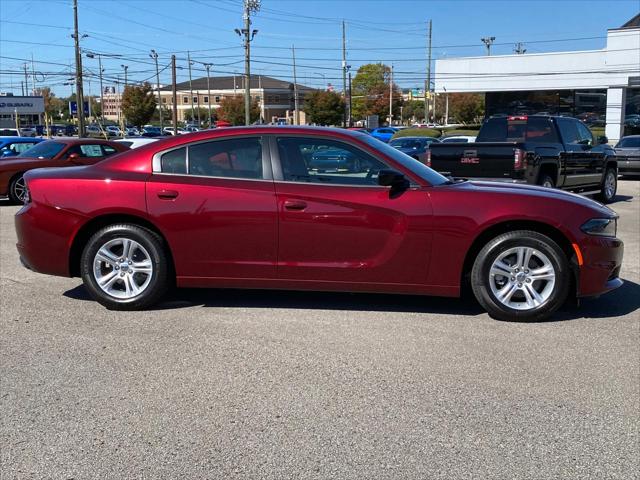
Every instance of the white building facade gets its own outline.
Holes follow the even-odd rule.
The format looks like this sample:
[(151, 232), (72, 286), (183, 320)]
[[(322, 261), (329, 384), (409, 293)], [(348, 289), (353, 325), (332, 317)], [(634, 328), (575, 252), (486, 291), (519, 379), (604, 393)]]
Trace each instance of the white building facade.
[(486, 115), (549, 113), (574, 116), (593, 126), (603, 126), (610, 141), (615, 142), (626, 132), (640, 128), (636, 115), (640, 115), (640, 14), (620, 28), (608, 30), (606, 48), (599, 50), (507, 55), (443, 59), (436, 61), (435, 88), (436, 93), (468, 92), (485, 93)]

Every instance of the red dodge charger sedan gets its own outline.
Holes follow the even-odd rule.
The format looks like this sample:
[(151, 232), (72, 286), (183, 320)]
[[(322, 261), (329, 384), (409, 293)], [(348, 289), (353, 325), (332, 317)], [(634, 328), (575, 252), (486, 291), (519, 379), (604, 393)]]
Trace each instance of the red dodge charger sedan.
[[(572, 296), (596, 296), (619, 286), (623, 244), (616, 236), (617, 216), (611, 209), (581, 196), (540, 187), (447, 179), (409, 156), (363, 133), (324, 128), (259, 126), (208, 131), (165, 139), (109, 158), (93, 166), (34, 170), (25, 174), (27, 193), (24, 206), (16, 215), (19, 254), (25, 266), (41, 273), (64, 276), (81, 276), (90, 294), (110, 309), (143, 309), (159, 301), (169, 287), (217, 287), (406, 293), (458, 297), (465, 282), (469, 282), (480, 304), (495, 318), (511, 320), (539, 320), (547, 317)], [(314, 155), (357, 158), (358, 169), (313, 168)]]

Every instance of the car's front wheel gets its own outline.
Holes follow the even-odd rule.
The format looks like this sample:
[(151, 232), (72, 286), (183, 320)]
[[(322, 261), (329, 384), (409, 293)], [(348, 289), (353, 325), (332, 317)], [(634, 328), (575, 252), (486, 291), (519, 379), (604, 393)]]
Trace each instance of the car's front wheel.
[(9, 187), (9, 197), (12, 203), (16, 204), (20, 204), (24, 203), (25, 198), (27, 190), (24, 178), (22, 173), (18, 173), (11, 181)]
[(537, 321), (544, 320), (563, 305), (568, 295), (571, 275), (567, 257), (559, 246), (550, 238), (537, 232), (522, 230), (502, 234), (488, 242), (475, 258), (471, 278), (473, 292), (479, 303), (496, 319), (515, 321)]
[(158, 302), (169, 287), (170, 263), (161, 238), (153, 231), (131, 224), (119, 224), (105, 227), (96, 232), (88, 241), (83, 251), (81, 259), (81, 273), (85, 286), (93, 297), (100, 303), (110, 309), (117, 310), (135, 310), (147, 308)]

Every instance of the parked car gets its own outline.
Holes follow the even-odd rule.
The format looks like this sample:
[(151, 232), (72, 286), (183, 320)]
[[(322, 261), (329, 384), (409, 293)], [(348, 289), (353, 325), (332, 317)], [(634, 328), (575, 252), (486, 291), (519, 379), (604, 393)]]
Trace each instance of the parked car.
[[(174, 282), (180, 287), (228, 287), (407, 293), (457, 297), (467, 277), (480, 304), (494, 317), (507, 320), (540, 320), (548, 317), (571, 296), (596, 296), (620, 286), (623, 243), (616, 236), (617, 214), (594, 200), (542, 187), (449, 180), (405, 154), (365, 134), (340, 129), (297, 127), (255, 127), (210, 130), (157, 142), (83, 168), (33, 170), (25, 174), (27, 193), (25, 205), (16, 215), (17, 246), (22, 263), (33, 271), (60, 276), (80, 276), (92, 297), (110, 309), (144, 309), (158, 302)], [(358, 158), (363, 171), (349, 175), (312, 172), (304, 157), (311, 151), (324, 149), (342, 150)]]
[(20, 135), (26, 137), (34, 137), (37, 135), (37, 131), (35, 127), (29, 126), (27, 127), (21, 127), (20, 130)]
[(164, 127), (163, 132), (170, 135), (179, 135), (187, 133), (183, 128), (178, 127), (174, 133), (174, 131), (173, 127)]
[(630, 127), (640, 127), (640, 115), (636, 114), (631, 114), (624, 117), (624, 125)]
[(13, 157), (31, 148), (36, 144), (41, 142), (43, 139), (31, 137), (22, 137), (18, 136), (10, 137), (0, 137), (0, 158)]
[(123, 136), (122, 130), (117, 126), (113, 125), (109, 125), (105, 127), (105, 131), (107, 132), (110, 137), (115, 136), (119, 137)]
[(370, 135), (373, 137), (386, 143), (388, 143), (397, 131), (394, 127), (380, 127), (370, 131)]
[(640, 135), (633, 135), (629, 136), (626, 136), (619, 140), (615, 147), (615, 152), (618, 157), (618, 171), (624, 175), (640, 175)]
[(439, 143), (439, 139), (432, 137), (400, 137), (390, 141), (389, 145), (425, 164), (426, 161), (426, 152), (432, 143)]
[(360, 162), (360, 158), (352, 152), (339, 148), (331, 148), (331, 146), (321, 146), (322, 148), (306, 148), (301, 150), (304, 156), (311, 155), (307, 165), (310, 172), (325, 173), (357, 173), (361, 172), (363, 167)]
[(96, 139), (61, 138), (59, 139), (42, 141), (29, 149), (14, 157), (0, 161), (0, 196), (7, 196), (15, 203), (22, 203), (25, 198), (26, 190), (23, 175), (30, 170), (45, 167), (68, 167), (82, 165), (90, 165), (97, 162), (110, 155), (128, 150), (126, 146), (113, 142)]
[(606, 203), (613, 201), (616, 195), (618, 167), (615, 152), (604, 136), (596, 140), (585, 124), (574, 118), (553, 116), (509, 116), (489, 118), (483, 123), (475, 143), (467, 143), (462, 145), (441, 143), (432, 145), (427, 155), (427, 163), (438, 172), (455, 177), (483, 179), (494, 179), (511, 182), (535, 184), (551, 188), (555, 187), (582, 193), (599, 193), (602, 201)]
[(133, 127), (127, 126), (125, 129), (125, 135), (130, 137), (131, 136), (140, 136), (140, 132), (137, 127)]
[(19, 129), (15, 128), (0, 128), (0, 137), (17, 137), (22, 136)]
[(144, 145), (149, 145), (147, 144), (153, 143), (159, 140), (159, 138), (132, 137), (124, 137), (126, 138), (114, 140), (119, 143), (128, 147), (131, 149), (134, 149)]
[(453, 136), (448, 136), (444, 137), (441, 139), (441, 143), (472, 143), (476, 141), (476, 137), (474, 136), (468, 136), (457, 135)]
[(171, 135), (165, 132), (159, 127), (148, 125), (147, 125), (142, 128), (141, 136), (146, 137), (156, 137), (166, 135)]

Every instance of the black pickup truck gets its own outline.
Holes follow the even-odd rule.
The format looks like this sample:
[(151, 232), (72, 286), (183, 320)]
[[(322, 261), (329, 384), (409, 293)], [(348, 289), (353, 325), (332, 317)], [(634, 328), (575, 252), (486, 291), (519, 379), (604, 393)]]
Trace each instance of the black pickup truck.
[(534, 184), (579, 192), (598, 192), (601, 201), (608, 203), (614, 199), (617, 189), (617, 158), (614, 149), (608, 145), (606, 137), (600, 137), (597, 142), (585, 124), (574, 118), (542, 115), (493, 117), (485, 120), (474, 143), (459, 144), (451, 143), (433, 143), (427, 154), (427, 164), (438, 172), (454, 177), (482, 179)]

